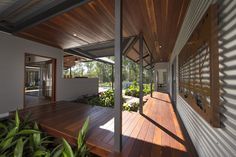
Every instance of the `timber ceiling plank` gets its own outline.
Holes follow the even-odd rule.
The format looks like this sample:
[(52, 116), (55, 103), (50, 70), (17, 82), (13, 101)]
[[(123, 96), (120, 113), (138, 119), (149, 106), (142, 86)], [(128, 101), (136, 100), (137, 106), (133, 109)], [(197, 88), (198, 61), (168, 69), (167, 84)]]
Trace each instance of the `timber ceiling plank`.
[(156, 9), (155, 9), (157, 14), (156, 19), (158, 21), (157, 26), (159, 46), (161, 52), (163, 57), (163, 60), (168, 61), (169, 58), (172, 51), (180, 29), (188, 7), (189, 1), (190, 0), (167, 0), (165, 1), (159, 0), (155, 1), (154, 0), (154, 5)]
[[(54, 17), (42, 23), (18, 33), (16, 35), (26, 38), (34, 39), (41, 42), (65, 49), (76, 47), (88, 44), (111, 40), (114, 39), (114, 0), (93, 0), (93, 1)], [(124, 37), (133, 36), (137, 35), (142, 32), (148, 47), (154, 59), (154, 62), (168, 61), (174, 46), (190, 0), (124, 0), (123, 21), (123, 31)]]

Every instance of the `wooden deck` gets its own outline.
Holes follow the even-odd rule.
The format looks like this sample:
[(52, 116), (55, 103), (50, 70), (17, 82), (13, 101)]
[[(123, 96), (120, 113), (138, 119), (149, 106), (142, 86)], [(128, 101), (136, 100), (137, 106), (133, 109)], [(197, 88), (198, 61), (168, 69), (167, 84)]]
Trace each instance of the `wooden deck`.
[(180, 124), (171, 104), (168, 94), (160, 93), (156, 92), (147, 102), (144, 107), (144, 115), (134, 112), (123, 111), (123, 149), (120, 154), (116, 154), (113, 152), (114, 134), (114, 110), (110, 108), (105, 108), (97, 106), (92, 107), (92, 106), (67, 102), (60, 102), (53, 105), (45, 105), (32, 108), (25, 110), (25, 112), (32, 112), (34, 120), (37, 120), (41, 127), (50, 134), (57, 137), (65, 137), (71, 144), (75, 143), (78, 132), (86, 118), (90, 116), (90, 123), (87, 143), (91, 151), (92, 152), (101, 156), (119, 156), (126, 157), (124, 156), (136, 157), (140, 156), (145, 157), (172, 157), (195, 156), (195, 153), (193, 153), (191, 144), (186, 139), (181, 129)]

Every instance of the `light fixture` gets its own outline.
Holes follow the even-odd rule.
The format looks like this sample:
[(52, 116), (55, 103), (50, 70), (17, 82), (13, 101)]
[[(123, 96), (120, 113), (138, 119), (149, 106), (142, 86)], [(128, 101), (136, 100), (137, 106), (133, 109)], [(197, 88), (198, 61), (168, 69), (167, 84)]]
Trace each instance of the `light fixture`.
[(160, 48), (162, 48), (161, 44), (159, 47)]
[(76, 36), (78, 35), (74, 33), (73, 36), (77, 37)]

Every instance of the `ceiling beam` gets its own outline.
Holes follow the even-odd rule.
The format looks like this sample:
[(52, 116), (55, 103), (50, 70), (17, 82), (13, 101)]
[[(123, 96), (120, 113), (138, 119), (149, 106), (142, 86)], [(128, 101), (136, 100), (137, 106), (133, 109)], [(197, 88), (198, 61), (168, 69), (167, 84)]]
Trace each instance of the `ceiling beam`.
[[(143, 67), (146, 68), (148, 71), (148, 68), (146, 67), (150, 66), (151, 66), (151, 65), (147, 63), (148, 64)], [(149, 67), (149, 69), (150, 69), (150, 68)]]
[(98, 57), (94, 55), (89, 53), (88, 51), (83, 50), (79, 48), (75, 48), (77, 49), (71, 49), (81, 54), (85, 54), (83, 55), (93, 58), (91, 59), (95, 59)]
[(63, 51), (67, 52), (66, 53), (77, 56), (86, 58), (91, 59), (93, 59), (91, 57), (80, 53), (74, 50), (70, 49), (67, 49)]
[[(87, 51), (94, 51), (110, 48), (114, 48), (114, 39), (110, 40), (94, 43), (90, 43), (85, 45), (73, 47), (71, 49), (81, 48), (81, 49), (85, 48), (86, 50)], [(133, 42), (133, 41), (137, 41), (137, 36), (131, 36), (127, 37), (123, 37), (122, 48), (123, 46), (123, 52), (127, 50)], [(98, 48), (90, 48), (86, 49), (88, 47), (92, 47), (96, 45), (100, 45), (109, 43), (112, 42), (112, 45), (106, 46), (102, 46)]]
[(147, 51), (149, 54), (150, 56), (151, 54), (151, 52), (149, 48), (145, 39), (144, 37), (143, 41), (144, 39), (144, 43), (147, 49)]
[(70, 10), (80, 6), (89, 2), (93, 0), (67, 0), (65, 1), (64, 1), (51, 8), (42, 8), (45, 10), (40, 12), (36, 12), (32, 14), (27, 18), (26, 18), (20, 23), (16, 24), (15, 28), (12, 31), (12, 33), (15, 33), (34, 26), (43, 22), (60, 14), (62, 14), (69, 11)]
[[(133, 40), (132, 38), (132, 41), (128, 43), (128, 44), (123, 50), (123, 55), (126, 56), (127, 56), (128, 52), (130, 51), (138, 40), (139, 39), (136, 35)], [(131, 40), (131, 39), (130, 38), (130, 40)]]
[(150, 70), (154, 68), (154, 66), (152, 66), (148, 69), (146, 70)]
[[(141, 58), (144, 59), (148, 57), (149, 56), (151, 55), (147, 54)], [(140, 57), (139, 59), (134, 62), (139, 62), (140, 61)]]
[(81, 53), (85, 55), (92, 57), (90, 58), (96, 61), (101, 62), (108, 64), (113, 65), (113, 63), (108, 62), (104, 60), (98, 58), (97, 56), (93, 55), (86, 51), (84, 51), (81, 49), (77, 48), (77, 53), (78, 51), (81, 55)]
[(0, 23), (0, 31), (6, 32), (7, 33), (11, 33), (11, 30), (7, 28), (4, 26), (3, 27)]
[(96, 48), (85, 49), (87, 50), (85, 51), (97, 51), (107, 49), (114, 48), (114, 45), (111, 45), (102, 47)]
[(95, 61), (101, 62), (104, 63), (111, 65), (114, 65), (112, 63), (102, 60), (98, 58), (95, 58), (97, 57), (93, 55), (80, 49), (76, 48), (77, 49), (69, 49), (63, 50), (66, 52), (70, 54), (83, 57), (94, 60)]
[(0, 13), (0, 21), (6, 20), (10, 15), (11, 17), (13, 13), (14, 15), (18, 9), (21, 8), (28, 3), (29, 3), (33, 0), (19, 0), (15, 2), (11, 5), (2, 11)]

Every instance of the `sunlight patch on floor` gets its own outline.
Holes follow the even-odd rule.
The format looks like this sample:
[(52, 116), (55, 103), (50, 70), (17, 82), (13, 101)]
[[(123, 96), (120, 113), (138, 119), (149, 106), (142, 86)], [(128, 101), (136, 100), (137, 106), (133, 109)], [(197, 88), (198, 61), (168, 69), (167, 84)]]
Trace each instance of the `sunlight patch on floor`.
[(103, 125), (99, 126), (99, 128), (110, 131), (114, 133), (114, 118), (113, 118), (107, 122)]

